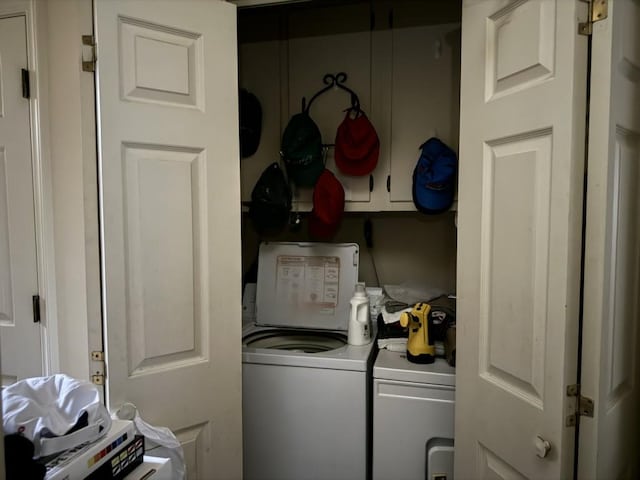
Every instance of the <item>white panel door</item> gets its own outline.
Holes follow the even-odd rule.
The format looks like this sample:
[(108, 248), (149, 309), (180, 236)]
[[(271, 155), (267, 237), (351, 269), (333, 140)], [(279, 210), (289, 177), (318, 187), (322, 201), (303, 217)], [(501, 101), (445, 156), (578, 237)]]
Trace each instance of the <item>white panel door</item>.
[(241, 285), (240, 196), (237, 88), (236, 7), (221, 1), (125, 1), (97, 0), (96, 7), (103, 246), (108, 403), (113, 411), (125, 402), (133, 402), (150, 423), (171, 427), (184, 445), (190, 479), (241, 478)]
[(566, 386), (576, 382), (585, 127), (587, 64), (587, 38), (577, 34), (577, 19), (587, 12), (579, 2), (571, 0), (470, 1), (463, 3), (460, 160), (457, 277), (459, 343), (456, 387), (455, 478), (571, 478), (573, 467), (575, 429), (564, 425), (572, 404), (565, 394)]
[(595, 24), (593, 32), (587, 202), (583, 337), (581, 382), (583, 395), (595, 400), (594, 418), (580, 418), (578, 478), (631, 479), (640, 477), (638, 450), (640, 446), (640, 387), (639, 383), (640, 363), (640, 296), (640, 172), (640, 2), (636, 0), (609, 0), (608, 18)]
[(2, 360), (2, 385), (12, 383), (20, 379), (42, 375), (41, 325), (34, 323), (32, 296), (38, 294), (35, 226), (29, 103), (22, 94), (21, 69), (27, 69), (27, 44), (25, 16), (0, 18), (0, 329)]

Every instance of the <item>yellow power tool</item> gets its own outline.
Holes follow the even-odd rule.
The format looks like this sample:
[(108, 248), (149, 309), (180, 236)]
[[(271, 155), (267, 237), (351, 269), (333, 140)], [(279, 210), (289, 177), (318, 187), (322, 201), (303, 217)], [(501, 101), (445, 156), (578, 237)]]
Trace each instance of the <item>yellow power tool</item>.
[(402, 327), (409, 327), (409, 334), (407, 344), (407, 359), (412, 362), (426, 364), (435, 362), (435, 349), (431, 326), (429, 320), (430, 305), (426, 303), (418, 303), (413, 307), (411, 312), (402, 312), (400, 319), (400, 323)]

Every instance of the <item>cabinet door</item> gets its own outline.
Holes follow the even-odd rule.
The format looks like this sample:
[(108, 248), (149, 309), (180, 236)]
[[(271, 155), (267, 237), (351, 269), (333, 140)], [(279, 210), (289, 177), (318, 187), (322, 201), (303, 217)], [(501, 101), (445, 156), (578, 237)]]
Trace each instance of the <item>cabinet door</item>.
[(640, 1), (617, 0), (609, 3), (608, 18), (594, 24), (592, 53), (586, 229), (581, 388), (582, 394), (595, 401), (594, 418), (580, 418), (578, 465), (578, 478), (639, 478), (638, 450), (640, 443), (640, 419), (639, 415), (640, 387), (638, 380), (640, 369), (640, 338), (638, 294), (640, 283), (640, 115)]
[[(345, 85), (356, 92), (363, 108), (375, 125), (377, 120), (372, 117), (371, 57), (372, 53), (369, 4), (361, 3), (354, 5), (336, 5), (286, 10), (259, 9), (243, 11), (240, 20), (240, 85), (255, 93), (262, 103), (263, 117), (261, 141), (256, 154), (242, 161), (242, 200), (248, 202), (255, 184), (263, 170), (271, 163), (279, 160), (281, 136), (291, 116), (301, 111), (303, 97), (308, 102), (315, 93), (325, 87), (323, 79), (326, 74), (347, 73)], [(323, 143), (327, 144), (326, 167), (335, 174), (345, 188), (346, 210), (371, 210), (371, 197), (369, 176), (350, 176), (341, 174), (334, 162), (334, 145), (337, 129), (345, 115), (344, 110), (351, 105), (350, 94), (336, 87), (316, 99), (309, 112), (321, 131)], [(313, 188), (297, 188), (294, 192), (294, 208), (303, 211), (311, 210)], [(385, 166), (379, 166), (377, 170), (386, 170)]]
[(458, 204), (458, 344), (455, 471), (458, 478), (572, 478), (575, 429), (564, 423), (574, 404), (565, 389), (577, 379), (577, 350), (580, 286), (587, 67), (587, 37), (578, 34), (577, 18), (586, 18), (586, 8), (577, 0), (538, 0), (511, 2), (471, 0), (463, 4), (460, 161)]
[[(370, 115), (371, 97), (371, 37), (369, 4), (316, 8), (309, 10), (292, 11), (287, 18), (289, 39), (288, 44), (288, 112), (289, 116), (301, 112), (301, 101), (304, 96), (308, 102), (314, 94), (324, 87), (323, 80), (325, 74), (336, 74), (344, 71), (348, 76), (345, 84), (358, 95), (363, 110)], [(349, 93), (336, 87), (316, 99), (309, 112), (321, 131), (323, 144), (335, 144), (336, 130), (345, 117), (344, 110), (352, 104)], [(362, 208), (357, 204), (365, 204), (370, 201), (369, 176), (350, 176), (342, 174), (336, 166), (334, 159), (335, 150), (332, 146), (327, 149), (326, 167), (334, 173), (344, 187), (347, 209), (356, 210)], [(310, 202), (312, 189), (304, 189), (299, 192), (300, 201)]]
[(390, 140), (388, 209), (394, 210), (398, 209), (411, 210), (415, 209), (412, 195), (413, 171), (420, 153), (420, 146), (431, 137), (436, 136), (457, 152), (459, 131), (460, 42), (459, 12), (452, 1), (448, 11), (441, 12), (442, 23), (432, 24), (429, 20), (433, 15), (432, 6), (426, 2), (399, 2), (393, 6), (393, 27), (391, 31), (391, 129)]
[(104, 313), (108, 371), (107, 382), (108, 401), (111, 410), (131, 401), (149, 423), (171, 427), (183, 445), (190, 479), (241, 478), (241, 253), (236, 31), (236, 7), (223, 1), (192, 1), (100, 0), (95, 3), (97, 41), (103, 244)]

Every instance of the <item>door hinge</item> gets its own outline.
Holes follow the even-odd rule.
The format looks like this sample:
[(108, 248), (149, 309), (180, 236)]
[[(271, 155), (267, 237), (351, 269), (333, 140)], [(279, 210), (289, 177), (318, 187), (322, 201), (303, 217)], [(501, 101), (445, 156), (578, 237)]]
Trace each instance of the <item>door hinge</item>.
[(40, 304), (40, 299), (39, 295), (33, 295), (32, 298), (33, 321), (35, 323), (40, 323), (41, 321)]
[(92, 351), (91, 354), (91, 360), (94, 361), (102, 361), (102, 363), (105, 359), (104, 352), (102, 351)]
[(581, 0), (588, 3), (588, 18), (586, 22), (580, 22), (578, 26), (578, 33), (582, 35), (591, 35), (593, 30), (593, 23), (606, 19), (608, 15), (608, 0)]
[(590, 398), (581, 395), (580, 390), (580, 384), (567, 385), (566, 395), (575, 399), (574, 413), (572, 413), (566, 417), (566, 427), (572, 427), (576, 425), (578, 421), (578, 417), (588, 417), (593, 418), (594, 414), (594, 401)]
[(106, 365), (104, 365), (105, 360), (105, 356), (104, 351), (91, 351), (91, 361), (96, 362), (102, 362), (103, 364), (101, 367), (96, 369), (94, 374), (91, 375), (91, 380), (93, 384), (100, 385), (105, 385), (105, 379)]
[[(82, 45), (85, 46), (90, 47), (90, 53), (87, 55), (85, 55), (85, 50), (83, 47), (82, 56), (82, 71), (89, 72), (95, 72), (96, 64), (97, 61), (95, 40), (93, 35), (82, 35)], [(90, 59), (85, 59), (88, 57)]]
[(21, 69), (22, 89), (22, 97), (26, 99), (30, 99), (31, 98), (30, 93), (30, 77), (29, 70), (25, 69)]

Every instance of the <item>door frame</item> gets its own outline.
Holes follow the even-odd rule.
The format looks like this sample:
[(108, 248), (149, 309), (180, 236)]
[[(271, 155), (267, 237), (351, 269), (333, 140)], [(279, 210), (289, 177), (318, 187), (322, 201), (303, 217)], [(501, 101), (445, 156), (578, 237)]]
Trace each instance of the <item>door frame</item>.
[(53, 195), (51, 181), (51, 168), (48, 139), (48, 112), (47, 71), (46, 52), (40, 47), (45, 44), (46, 28), (40, 9), (46, 7), (43, 3), (32, 0), (14, 0), (0, 4), (0, 17), (25, 16), (28, 64), (30, 75), (30, 87), (31, 97), (29, 105), (31, 127), (30, 132), (33, 174), (34, 208), (34, 218), (36, 237), (36, 244), (38, 291), (41, 301), (41, 319), (40, 331), (42, 355), (42, 373), (46, 375), (59, 371), (59, 348), (54, 241)]

